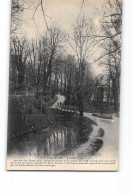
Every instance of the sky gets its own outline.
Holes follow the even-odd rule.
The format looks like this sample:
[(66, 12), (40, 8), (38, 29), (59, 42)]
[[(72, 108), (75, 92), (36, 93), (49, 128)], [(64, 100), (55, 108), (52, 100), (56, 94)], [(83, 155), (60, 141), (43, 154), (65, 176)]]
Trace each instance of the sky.
[[(60, 28), (65, 31), (70, 32), (71, 30), (71, 25), (74, 23), (80, 12), (83, 0), (44, 0), (43, 3), (44, 9), (47, 16), (46, 19), (49, 25), (51, 24), (55, 24)], [(38, 32), (36, 28), (35, 24), (33, 20), (33, 14), (36, 7), (39, 4), (40, 0), (32, 0), (30, 4), (34, 4), (28, 9), (25, 9), (23, 13), (23, 18), (25, 22), (23, 22), (22, 27), (21, 33), (30, 38), (35, 37)], [(98, 26), (98, 14), (97, 9), (100, 9), (103, 4), (104, 4), (106, 0), (84, 0), (82, 11), (86, 18), (92, 18), (92, 19)], [(43, 16), (42, 12), (41, 7), (39, 7), (36, 12), (34, 17), (35, 21), (40, 33), (42, 33), (45, 31), (46, 27)]]

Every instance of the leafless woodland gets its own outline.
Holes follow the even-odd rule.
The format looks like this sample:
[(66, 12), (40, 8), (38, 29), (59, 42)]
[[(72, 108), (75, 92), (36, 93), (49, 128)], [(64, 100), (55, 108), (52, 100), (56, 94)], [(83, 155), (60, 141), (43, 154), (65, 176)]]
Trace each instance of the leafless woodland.
[[(85, 143), (93, 130), (93, 125), (97, 126), (96, 117), (102, 118), (110, 120), (114, 116), (119, 117), (120, 91), (121, 56), (122, 14), (122, 0), (112, 0), (96, 1), (77, 0), (77, 11), (72, 14), (66, 10), (61, 8), (56, 3), (56, 13), (51, 5), (52, 1), (47, 2), (42, 0), (12, 0), (11, 9), (11, 20), (10, 59), (9, 102), (8, 153), (11, 153), (19, 145), (20, 152), (25, 149), (17, 143), (31, 141), (37, 143), (38, 153), (44, 149), (44, 154), (50, 154), (49, 149), (55, 141), (59, 149), (62, 148), (68, 151), (79, 143)], [(94, 148), (91, 152), (92, 155), (102, 147), (103, 143), (102, 139), (97, 139), (94, 143)], [(61, 140), (66, 146), (58, 146), (60, 143), (59, 132), (61, 136), (64, 132), (65, 139)], [(64, 20), (54, 15), (66, 11)], [(105, 129), (99, 131), (100, 137), (104, 135)], [(75, 1), (67, 1), (72, 4), (76, 5)], [(88, 11), (93, 9), (93, 13)], [(63, 153), (63, 150), (57, 150)]]

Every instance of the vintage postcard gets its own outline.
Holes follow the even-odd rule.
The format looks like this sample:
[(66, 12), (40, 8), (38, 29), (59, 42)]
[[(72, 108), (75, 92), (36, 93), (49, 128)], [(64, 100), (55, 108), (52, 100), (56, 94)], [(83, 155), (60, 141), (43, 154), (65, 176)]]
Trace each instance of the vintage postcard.
[(7, 170), (52, 170), (75, 171), (118, 171), (119, 135), (120, 97), (121, 48), (122, 24), (122, 0), (12, 0), (11, 7), (10, 53), (9, 80), (9, 99), (8, 122), (7, 155)]

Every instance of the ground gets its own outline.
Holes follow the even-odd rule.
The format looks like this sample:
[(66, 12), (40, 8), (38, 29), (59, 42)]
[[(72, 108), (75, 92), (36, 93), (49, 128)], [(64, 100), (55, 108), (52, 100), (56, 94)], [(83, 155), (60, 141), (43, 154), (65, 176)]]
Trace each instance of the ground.
[[(82, 153), (87, 154), (89, 151), (90, 144), (95, 141), (98, 137), (98, 131), (101, 127), (105, 132), (103, 138), (99, 138), (103, 141), (103, 145), (99, 151), (101, 155), (101, 159), (103, 157), (109, 159), (107, 158), (113, 159), (111, 158), (116, 159), (118, 156), (118, 140), (119, 134), (118, 136), (119, 126), (119, 118), (117, 117), (113, 117), (113, 119), (105, 119), (92, 116), (92, 113), (90, 113), (84, 112), (84, 116), (91, 119), (91, 120), (95, 121), (98, 125), (99, 126), (93, 125), (93, 130), (91, 134), (90, 135), (90, 139), (85, 143), (75, 149), (73, 149), (73, 153)], [(64, 96), (59, 95), (58, 97), (58, 101), (64, 101)]]
[(112, 120), (108, 119), (103, 119), (95, 117), (92, 116), (92, 114), (86, 113), (84, 113), (85, 116), (92, 119), (93, 120), (99, 125), (97, 126), (93, 125), (93, 130), (90, 136), (90, 141), (84, 144), (76, 150), (75, 149), (74, 153), (82, 153), (86, 154), (89, 153), (89, 147), (92, 142), (94, 142), (95, 138), (96, 140), (98, 136), (98, 132), (99, 128), (105, 129), (104, 130), (104, 136), (101, 138), (103, 142), (103, 146), (101, 148), (98, 152), (101, 156), (97, 158), (106, 159), (108, 159), (117, 160), (118, 156), (118, 141), (119, 133), (118, 135), (119, 129), (119, 119), (116, 117), (113, 119)]

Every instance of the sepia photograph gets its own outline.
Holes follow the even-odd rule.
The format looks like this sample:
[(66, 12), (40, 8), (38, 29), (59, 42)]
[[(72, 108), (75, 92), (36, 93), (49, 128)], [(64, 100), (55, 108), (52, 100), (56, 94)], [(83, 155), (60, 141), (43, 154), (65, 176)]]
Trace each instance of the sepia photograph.
[(119, 157), (119, 135), (120, 113), (120, 92), (121, 58), (122, 34), (122, 0), (12, 0), (11, 7), (10, 48), (9, 83), (8, 106), (8, 124), (7, 147), (7, 170), (46, 170), (81, 171), (118, 171)]

